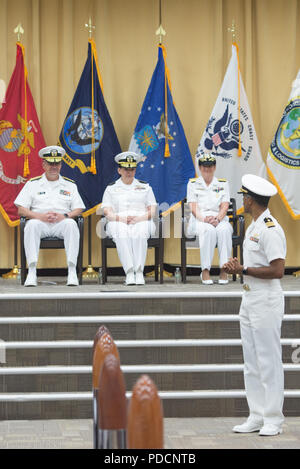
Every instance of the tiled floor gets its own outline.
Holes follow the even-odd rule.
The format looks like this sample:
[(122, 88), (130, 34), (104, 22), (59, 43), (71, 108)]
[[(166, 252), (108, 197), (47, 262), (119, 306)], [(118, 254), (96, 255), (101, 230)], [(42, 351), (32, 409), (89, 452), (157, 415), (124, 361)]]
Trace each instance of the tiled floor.
[[(248, 434), (236, 434), (232, 432), (232, 426), (241, 423), (244, 419), (233, 418), (221, 418), (165, 419), (164, 423), (165, 437), (165, 449), (274, 449), (300, 449), (300, 417), (287, 418), (283, 427), (283, 434), (273, 437), (260, 437), (258, 433)], [(0, 422), (0, 449), (32, 448), (37, 449), (91, 449), (93, 445), (92, 426), (92, 420), (50, 420), (46, 421), (8, 421)]]

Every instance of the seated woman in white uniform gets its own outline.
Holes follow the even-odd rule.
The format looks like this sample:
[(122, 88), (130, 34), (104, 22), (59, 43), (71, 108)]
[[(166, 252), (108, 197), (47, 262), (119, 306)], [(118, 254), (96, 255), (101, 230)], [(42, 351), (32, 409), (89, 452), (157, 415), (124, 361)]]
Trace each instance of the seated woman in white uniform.
[(187, 201), (192, 212), (187, 231), (188, 236), (199, 236), (200, 253), (202, 270), (201, 277), (202, 283), (208, 285), (214, 283), (210, 276), (210, 271), (216, 245), (218, 246), (220, 270), (220, 276), (219, 283), (224, 284), (228, 283), (227, 275), (222, 266), (227, 262), (231, 255), (232, 243), (232, 227), (228, 220), (227, 213), (230, 201), (229, 187), (228, 182), (224, 179), (218, 179), (214, 176), (216, 169), (216, 158), (206, 153), (199, 161), (200, 177), (190, 180), (187, 187)]
[(135, 179), (135, 175), (137, 164), (141, 161), (141, 157), (135, 153), (131, 152), (124, 152), (116, 155), (115, 160), (118, 164), (118, 172), (121, 177), (115, 182), (107, 186), (103, 196), (102, 205), (103, 212), (108, 221), (106, 230), (108, 235), (113, 238), (116, 245), (119, 258), (126, 275), (126, 285), (142, 285), (145, 283), (143, 273), (147, 252), (147, 239), (155, 233), (155, 225), (153, 220), (156, 210), (156, 201), (152, 189), (148, 183)]

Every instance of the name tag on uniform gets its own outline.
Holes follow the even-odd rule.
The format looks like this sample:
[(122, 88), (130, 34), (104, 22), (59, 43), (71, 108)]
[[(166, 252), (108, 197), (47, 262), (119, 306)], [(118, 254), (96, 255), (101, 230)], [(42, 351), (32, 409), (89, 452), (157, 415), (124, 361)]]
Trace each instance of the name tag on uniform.
[(133, 189), (136, 190), (146, 190), (146, 187), (141, 186), (137, 186)]
[(61, 189), (60, 192), (60, 194), (65, 196), (69, 196), (72, 194), (69, 192)]
[(42, 195), (46, 194), (45, 190), (44, 192), (38, 192), (37, 195)]

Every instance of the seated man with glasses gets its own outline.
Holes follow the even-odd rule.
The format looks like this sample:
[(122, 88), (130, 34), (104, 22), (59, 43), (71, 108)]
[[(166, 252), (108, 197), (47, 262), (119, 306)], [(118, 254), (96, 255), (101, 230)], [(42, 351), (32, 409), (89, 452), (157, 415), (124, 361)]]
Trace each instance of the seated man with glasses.
[(67, 286), (78, 286), (76, 267), (79, 248), (79, 230), (74, 218), (78, 216), (85, 207), (75, 183), (69, 179), (61, 176), (62, 159), (65, 153), (63, 148), (56, 146), (49, 146), (39, 150), (39, 155), (43, 160), (44, 174), (28, 181), (18, 195), (14, 202), (18, 209), (19, 215), (28, 218), (24, 232), (24, 244), (26, 257), (28, 265), (28, 275), (25, 282), (25, 286), (37, 286), (36, 266), (38, 259), (41, 238), (48, 237), (56, 237), (64, 239), (68, 268), (68, 275)]

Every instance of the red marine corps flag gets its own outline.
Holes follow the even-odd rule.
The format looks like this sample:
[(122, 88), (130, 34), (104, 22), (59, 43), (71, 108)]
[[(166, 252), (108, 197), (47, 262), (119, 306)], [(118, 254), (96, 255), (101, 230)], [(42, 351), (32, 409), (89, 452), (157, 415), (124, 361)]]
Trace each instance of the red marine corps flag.
[(9, 226), (17, 226), (19, 223), (19, 218), (17, 213), (17, 209), (14, 204), (14, 200), (28, 179), (42, 174), (42, 161), (37, 152), (46, 145), (44, 139), (40, 126), (31, 92), (27, 80), (27, 72), (24, 61), (24, 48), (22, 44), (17, 41), (17, 51), (16, 64), (8, 86), (4, 102), (0, 112), (0, 211)]

